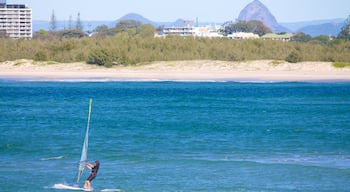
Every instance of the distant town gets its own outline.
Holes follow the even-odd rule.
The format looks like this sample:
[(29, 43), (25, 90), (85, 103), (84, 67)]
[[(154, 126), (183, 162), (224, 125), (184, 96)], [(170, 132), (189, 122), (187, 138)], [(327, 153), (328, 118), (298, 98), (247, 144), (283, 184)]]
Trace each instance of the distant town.
[[(260, 7), (266, 7), (260, 2), (256, 0), (251, 3), (241, 12), (240, 17), (249, 20), (254, 20), (254, 18), (249, 18), (245, 15), (252, 15), (249, 11), (257, 9), (260, 10), (260, 14), (268, 15), (270, 18), (260, 21), (272, 30), (267, 31), (262, 34), (258, 34), (254, 32), (239, 30), (232, 30), (227, 33), (227, 23), (234, 24), (234, 21), (221, 24), (199, 24), (198, 21), (186, 20), (181, 20), (174, 24), (168, 23), (170, 24), (159, 26), (159, 25), (154, 27), (158, 27), (154, 37), (162, 38), (170, 35), (215, 38), (226, 38), (239, 40), (246, 39), (259, 39), (257, 38), (265, 39), (286, 41), (290, 41), (296, 33), (278, 24), (272, 14), (268, 10), (264, 10)], [(33, 38), (33, 33), (39, 30), (50, 30), (50, 25), (54, 22), (58, 22), (56, 24), (55, 30), (59, 29), (62, 30), (67, 29), (66, 22), (62, 28), (62, 22), (54, 21), (41, 22), (41, 25), (32, 19), (32, 10), (29, 5), (19, 4), (7, 4), (6, 0), (0, 0), (0, 37), (4, 37), (16, 39), (29, 39)], [(134, 13), (133, 17), (125, 17), (124, 20), (139, 20), (143, 24), (151, 24), (154, 26), (154, 22), (145, 20), (142, 16), (136, 15)], [(91, 36), (97, 33), (88, 22), (80, 21), (89, 27), (85, 30), (86, 34)], [(341, 29), (341, 24), (335, 26), (332, 32), (326, 33), (323, 35), (337, 35)], [(39, 25), (42, 28), (38, 28)], [(332, 27), (328, 27), (330, 30)]]

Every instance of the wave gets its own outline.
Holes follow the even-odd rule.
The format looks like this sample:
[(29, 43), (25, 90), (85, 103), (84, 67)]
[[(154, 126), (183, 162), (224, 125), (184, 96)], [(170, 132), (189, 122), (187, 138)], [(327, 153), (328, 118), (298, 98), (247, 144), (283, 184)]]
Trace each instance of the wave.
[(205, 161), (212, 162), (227, 162), (248, 163), (255, 163), (269, 165), (291, 165), (311, 167), (333, 168), (338, 169), (350, 169), (350, 163), (349, 165), (350, 157), (348, 156), (324, 156), (326, 155), (320, 156), (300, 156), (296, 155), (298, 156), (288, 157), (237, 157), (229, 156), (222, 158), (218, 158), (212, 157), (214, 158), (201, 157), (197, 158), (195, 157), (185, 158), (185, 160)]
[(276, 83), (287, 82), (285, 81), (268, 81), (252, 79), (169, 79), (141, 78), (38, 78), (16, 77), (1, 77), (0, 80), (3, 81), (36, 82), (66, 82), (71, 83), (92, 82), (190, 82), (217, 83), (233, 82), (236, 83)]
[(121, 189), (102, 189), (101, 192), (116, 192), (123, 191)]
[(338, 158), (334, 158), (323, 156), (319, 156), (321, 157), (305, 157), (279, 158), (270, 158), (254, 159), (250, 160), (253, 162), (272, 165), (275, 164), (294, 165), (310, 167), (317, 167), (330, 168), (345, 169), (349, 169), (350, 167), (349, 163), (349, 158), (342, 158), (344, 159)]
[(64, 157), (64, 155), (62, 155), (60, 156), (52, 157), (44, 158), (39, 159), (42, 161), (57, 160), (65, 158)]

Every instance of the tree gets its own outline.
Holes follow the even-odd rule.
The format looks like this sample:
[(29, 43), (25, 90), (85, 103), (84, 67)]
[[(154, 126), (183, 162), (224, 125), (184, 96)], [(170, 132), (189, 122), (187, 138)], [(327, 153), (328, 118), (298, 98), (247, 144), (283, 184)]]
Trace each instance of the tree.
[(78, 13), (77, 17), (76, 26), (76, 30), (81, 31), (83, 31), (83, 28), (82, 23), (80, 17), (80, 13)]
[(50, 22), (50, 31), (53, 32), (57, 30), (57, 23), (55, 13), (53, 9)]
[(347, 19), (345, 21), (344, 25), (341, 30), (339, 34), (338, 33), (338, 38), (341, 39), (350, 40), (350, 14)]
[(139, 29), (138, 34), (139, 35), (144, 38), (153, 37), (154, 37), (155, 32), (156, 34), (156, 29), (150, 24), (144, 24), (146, 25), (141, 25)]
[(124, 20), (120, 21), (119, 23), (117, 23), (115, 28), (119, 29), (117, 30), (120, 31), (124, 31), (128, 29), (137, 28), (138, 28), (143, 24), (139, 21), (133, 20)]
[(87, 35), (83, 32), (79, 30), (62, 30), (64, 31), (60, 31), (59, 34), (58, 34), (61, 39), (66, 38), (82, 38), (86, 36)]
[(311, 40), (312, 38), (311, 36), (306, 34), (302, 32), (298, 32), (300, 33), (295, 34), (292, 39), (293, 39), (293, 41), (303, 42), (307, 42)]
[(109, 29), (107, 25), (100, 25), (96, 27), (95, 30), (96, 32), (101, 33), (107, 33)]
[(266, 33), (270, 33), (272, 32), (267, 26), (266, 27), (262, 21), (254, 20), (252, 20), (247, 23), (248, 27), (248, 28), (252, 33), (257, 34), (260, 36), (262, 36), (266, 34)]
[(322, 35), (312, 38), (312, 42), (316, 43), (320, 43), (324, 45), (329, 45), (332, 40), (332, 37), (324, 35)]
[(260, 21), (256, 20), (253, 20), (249, 21), (240, 21), (231, 25), (227, 26), (225, 30), (226, 33), (237, 32), (249, 32), (260, 35), (261, 36), (265, 35), (267, 33), (271, 33), (271, 30)]
[(248, 32), (249, 30), (247, 24), (247, 22), (245, 21), (239, 21), (239, 22), (232, 24), (226, 27), (226, 31), (235, 32)]
[(302, 60), (302, 58), (298, 52), (294, 51), (292, 51), (286, 58), (285, 60), (290, 63), (294, 63), (301, 62)]

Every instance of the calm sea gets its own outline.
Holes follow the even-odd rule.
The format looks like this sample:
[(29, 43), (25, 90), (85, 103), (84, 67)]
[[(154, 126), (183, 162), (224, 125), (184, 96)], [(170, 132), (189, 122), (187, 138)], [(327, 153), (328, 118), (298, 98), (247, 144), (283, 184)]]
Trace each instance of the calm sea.
[[(0, 191), (63, 191), (51, 188), (55, 184), (60, 183), (73, 184), (76, 177), (87, 119), (89, 98), (93, 98), (88, 159), (93, 162), (97, 158), (101, 163), (99, 175), (91, 184), (96, 191), (153, 192), (193, 192), (270, 191), (319, 191), (350, 191), (350, 83), (343, 82), (323, 83), (312, 83), (196, 82), (59, 82), (0, 80)], [(88, 176), (87, 170), (83, 178)]]

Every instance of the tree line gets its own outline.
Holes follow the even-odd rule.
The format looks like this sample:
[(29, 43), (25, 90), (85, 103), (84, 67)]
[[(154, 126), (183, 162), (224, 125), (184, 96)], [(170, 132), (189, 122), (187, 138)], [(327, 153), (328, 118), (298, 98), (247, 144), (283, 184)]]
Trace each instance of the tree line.
[[(151, 25), (143, 25), (137, 21), (128, 20), (120, 21), (113, 29), (103, 25), (95, 28), (95, 35), (89, 36), (80, 30), (76, 29), (72, 30), (50, 31), (41, 30), (36, 32), (32, 40), (13, 40), (4, 38), (0, 39), (0, 61), (23, 59), (32, 59), (36, 61), (79, 62), (85, 62), (109, 67), (115, 65), (133, 65), (156, 61), (185, 60), (215, 60), (234, 61), (257, 60), (263, 59), (274, 60), (285, 60), (289, 62), (312, 61), (350, 62), (350, 50), (349, 31), (350, 21), (344, 25), (342, 32), (336, 37), (321, 36), (313, 38), (305, 34), (299, 33), (294, 36), (294, 41), (288, 42), (256, 39), (254, 40), (234, 40), (223, 38), (209, 38), (189, 37), (169, 36), (165, 38), (155, 38), (154, 35), (158, 29), (155, 28)], [(240, 23), (240, 28), (232, 26), (231, 29), (236, 29), (244, 28), (244, 23)], [(259, 29), (256, 27), (247, 27), (247, 29)]]

